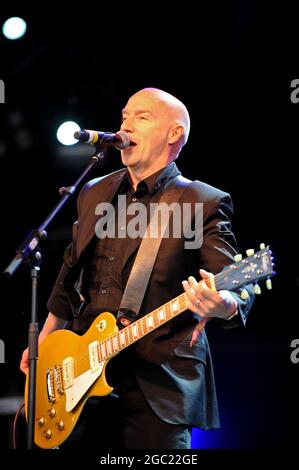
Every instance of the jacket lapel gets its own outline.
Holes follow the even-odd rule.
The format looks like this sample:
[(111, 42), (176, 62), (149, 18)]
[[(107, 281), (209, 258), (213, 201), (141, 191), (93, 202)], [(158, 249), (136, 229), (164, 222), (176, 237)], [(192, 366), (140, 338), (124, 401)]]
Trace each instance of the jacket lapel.
[[(88, 204), (88, 208), (83, 206), (82, 211), (82, 223), (79, 222), (79, 231), (77, 240), (76, 253), (78, 259), (89, 244), (95, 235), (95, 229), (96, 223), (104, 216), (95, 214), (97, 205), (102, 202), (111, 203), (115, 195), (118, 191), (127, 173), (127, 169), (117, 172), (105, 185), (104, 181), (100, 182), (92, 195), (92, 201)], [(82, 226), (82, 230), (80, 230), (80, 226)]]

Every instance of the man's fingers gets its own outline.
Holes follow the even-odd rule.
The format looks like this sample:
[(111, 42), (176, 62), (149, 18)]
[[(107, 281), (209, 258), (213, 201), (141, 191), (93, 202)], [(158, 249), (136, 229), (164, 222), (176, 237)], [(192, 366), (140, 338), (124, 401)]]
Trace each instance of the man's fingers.
[(193, 290), (195, 295), (196, 299), (195, 299), (198, 304), (197, 300), (203, 300), (202, 297), (201, 292), (198, 286), (199, 286), (199, 284), (193, 276), (189, 276), (188, 279), (189, 284)]
[(209, 288), (204, 281), (197, 282), (195, 278), (191, 275), (188, 279), (192, 286), (195, 291), (195, 295), (202, 301), (205, 300), (216, 301), (217, 297), (218, 294), (214, 291)]
[(200, 269), (199, 272), (201, 276), (203, 279), (207, 279), (214, 276), (213, 274), (203, 269)]
[(184, 280), (182, 283), (183, 287), (184, 287), (185, 291), (188, 295), (188, 300), (194, 304), (194, 305), (198, 306), (200, 302), (200, 301), (196, 296), (194, 290), (189, 281)]

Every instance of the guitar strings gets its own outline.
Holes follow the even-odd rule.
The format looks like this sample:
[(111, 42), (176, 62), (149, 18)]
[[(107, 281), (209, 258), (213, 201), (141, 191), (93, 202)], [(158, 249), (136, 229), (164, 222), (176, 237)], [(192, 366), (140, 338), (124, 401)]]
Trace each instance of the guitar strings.
[[(97, 347), (98, 351), (103, 344), (105, 348), (109, 341), (111, 346), (114, 338), (120, 335), (121, 331), (126, 331), (126, 336), (125, 340), (127, 344), (120, 348), (118, 352), (112, 352), (112, 345), (110, 348), (112, 353), (107, 355), (108, 356), (104, 361), (110, 359), (135, 342), (139, 339), (173, 318), (184, 311), (188, 308), (187, 304), (186, 295), (184, 292), (177, 297), (166, 303), (143, 317), (142, 317), (119, 332), (113, 334), (104, 340), (99, 343)], [(168, 309), (168, 315), (166, 315), (165, 321), (161, 322), (159, 321), (156, 326), (154, 317), (154, 326), (155, 327), (146, 332), (148, 326), (147, 321), (148, 316), (156, 314), (162, 309)], [(90, 368), (89, 361), (89, 352), (85, 352), (75, 358), (74, 361), (74, 369), (82, 369), (86, 364), (85, 371)], [(145, 330), (146, 333), (136, 338), (131, 341), (130, 336), (134, 338), (132, 331), (133, 327), (138, 322), (144, 332)], [(180, 309), (174, 315), (171, 309), (170, 304), (176, 300), (179, 301)], [(119, 340), (118, 342), (120, 345), (121, 343)], [(77, 376), (81, 374), (75, 374)], [(183, 306), (180, 304), (183, 303)], [(169, 312), (171, 315), (170, 317)]]

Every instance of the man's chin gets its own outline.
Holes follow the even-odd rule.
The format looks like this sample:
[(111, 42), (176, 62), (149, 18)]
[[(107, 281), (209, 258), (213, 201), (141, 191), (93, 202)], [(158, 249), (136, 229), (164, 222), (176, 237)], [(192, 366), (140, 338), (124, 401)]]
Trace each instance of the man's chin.
[(134, 157), (131, 152), (123, 151), (122, 151), (121, 155), (122, 163), (126, 166), (133, 166), (137, 164), (138, 162), (138, 160), (135, 155)]

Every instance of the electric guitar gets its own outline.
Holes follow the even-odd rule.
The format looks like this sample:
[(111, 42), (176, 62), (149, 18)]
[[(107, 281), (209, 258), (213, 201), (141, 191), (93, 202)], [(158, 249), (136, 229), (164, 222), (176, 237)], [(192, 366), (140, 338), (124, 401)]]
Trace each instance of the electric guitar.
[[(65, 441), (72, 431), (79, 417), (88, 398), (95, 396), (104, 396), (110, 394), (113, 389), (108, 383), (105, 376), (105, 371), (108, 361), (118, 354), (123, 350), (160, 326), (188, 309), (186, 293), (182, 293), (157, 309), (140, 318), (119, 331), (114, 315), (108, 312), (101, 313), (94, 321), (83, 337), (67, 330), (58, 330), (49, 335), (40, 346), (37, 366), (36, 389), (35, 424), (34, 440), (37, 446), (46, 449), (56, 447)], [(244, 286), (253, 282), (255, 291), (258, 295), (260, 291), (257, 281), (266, 279), (267, 288), (271, 288), (271, 276), (275, 274), (273, 270), (272, 254), (269, 248), (262, 244), (260, 251), (254, 254), (254, 250), (247, 250), (247, 257), (243, 260), (241, 255), (235, 255), (236, 262), (224, 268), (220, 273), (205, 281), (212, 290), (234, 290), (241, 289), (241, 297), (246, 298), (248, 293)], [(28, 419), (28, 379), (27, 375), (25, 390), (25, 411)], [(205, 321), (199, 322), (201, 330), (204, 326)]]

